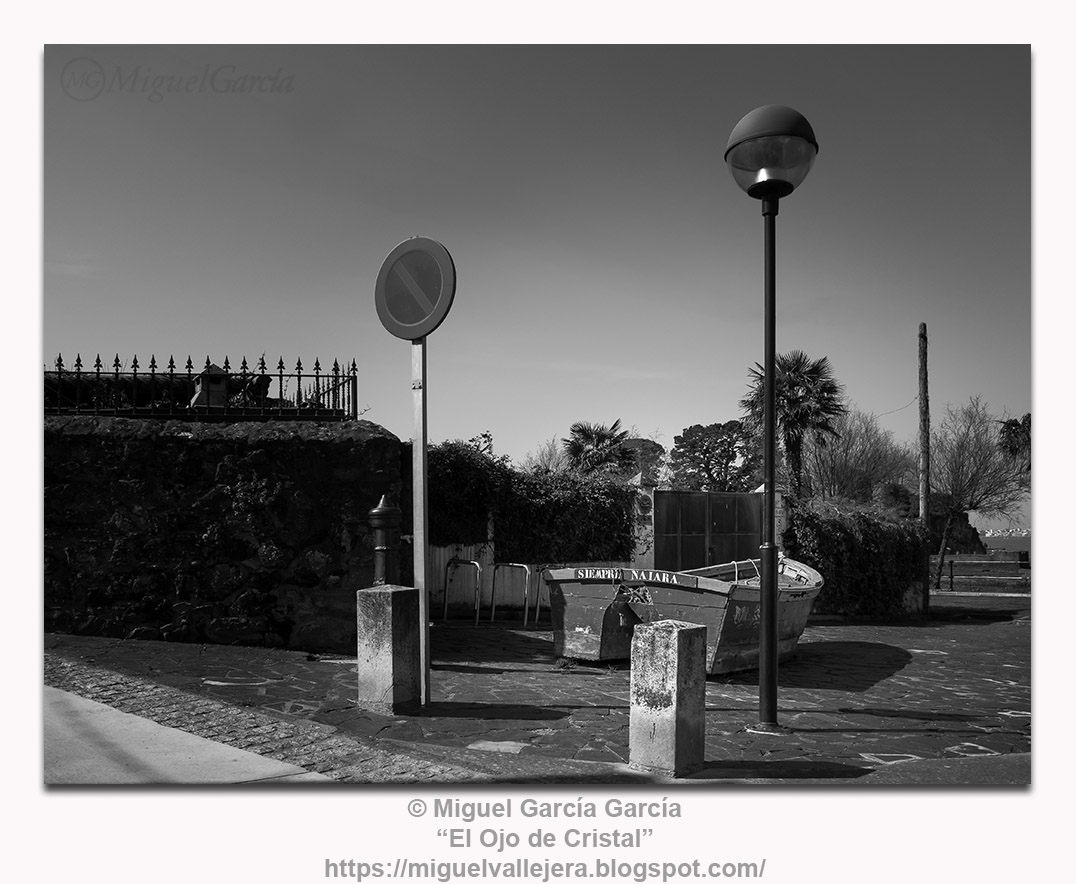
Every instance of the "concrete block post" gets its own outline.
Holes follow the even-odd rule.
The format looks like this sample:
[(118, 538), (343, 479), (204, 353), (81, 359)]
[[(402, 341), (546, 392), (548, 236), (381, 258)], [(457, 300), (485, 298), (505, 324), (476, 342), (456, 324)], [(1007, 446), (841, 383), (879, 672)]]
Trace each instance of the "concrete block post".
[(678, 621), (667, 620), (635, 626), (631, 647), (629, 761), (630, 767), (669, 776), (681, 776), (701, 766), (704, 760), (706, 626)]
[(420, 659), (420, 628), (418, 592), (415, 588), (392, 585), (383, 585), (356, 591), (357, 624), (357, 659), (358, 707), (379, 713), (391, 715), (418, 709), (421, 705), (422, 673)]

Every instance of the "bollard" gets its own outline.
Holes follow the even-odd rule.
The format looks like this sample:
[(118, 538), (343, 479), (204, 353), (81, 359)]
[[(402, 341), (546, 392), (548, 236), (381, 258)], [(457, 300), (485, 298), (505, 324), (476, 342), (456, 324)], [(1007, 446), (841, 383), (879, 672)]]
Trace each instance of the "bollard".
[(395, 584), (399, 581), (399, 558), (398, 554), (399, 536), (398, 531), (402, 518), (402, 512), (390, 499), (388, 494), (382, 496), (378, 506), (369, 511), (369, 523), (374, 530), (374, 585)]
[(632, 768), (675, 777), (684, 775), (701, 766), (704, 759), (706, 626), (665, 619), (655, 623), (635, 625), (631, 646), (629, 750), (629, 764)]
[(412, 587), (385, 585), (356, 591), (357, 626), (357, 667), (358, 707), (389, 715), (416, 710), (421, 706), (422, 674), (420, 660), (420, 629), (418, 591)]

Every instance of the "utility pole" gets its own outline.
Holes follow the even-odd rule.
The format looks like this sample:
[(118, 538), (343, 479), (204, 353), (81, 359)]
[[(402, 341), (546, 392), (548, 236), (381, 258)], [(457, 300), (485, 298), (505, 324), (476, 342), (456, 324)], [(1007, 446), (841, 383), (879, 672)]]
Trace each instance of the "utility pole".
[[(919, 407), (919, 480), (920, 518), (925, 530), (929, 531), (930, 415), (929, 409), (928, 370), (927, 358), (928, 350), (927, 328), (925, 323), (920, 323), (918, 339)], [(929, 613), (930, 590), (929, 555), (928, 550), (924, 567), (923, 604), (924, 613)]]

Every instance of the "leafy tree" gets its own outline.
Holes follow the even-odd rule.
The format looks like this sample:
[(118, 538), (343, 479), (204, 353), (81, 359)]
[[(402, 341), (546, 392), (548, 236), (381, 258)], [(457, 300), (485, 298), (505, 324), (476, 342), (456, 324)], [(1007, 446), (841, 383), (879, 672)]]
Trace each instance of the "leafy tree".
[(674, 485), (683, 490), (720, 491), (738, 492), (749, 491), (757, 485), (761, 459), (758, 441), (745, 424), (737, 419), (725, 422), (706, 425), (693, 425), (684, 429), (681, 435), (675, 436), (670, 462)]
[(655, 482), (660, 473), (666, 457), (665, 447), (655, 440), (636, 436), (625, 439), (622, 446), (632, 453), (633, 461), (630, 471), (633, 475), (641, 472), (645, 477)]
[(831, 423), (836, 434), (821, 444), (811, 435), (806, 439), (804, 449), (804, 481), (813, 496), (829, 499), (838, 498), (866, 503), (885, 495), (894, 496), (894, 490), (916, 468), (916, 458), (907, 446), (895, 442), (892, 433), (881, 428), (873, 414), (853, 410), (837, 416)]
[(493, 437), (491, 431), (485, 430), (467, 441), (467, 444), (474, 447), (479, 453), (494, 458), (494, 448)]
[(1012, 511), (1027, 495), (1029, 488), (1026, 471), (1009, 457), (1002, 444), (1002, 422), (995, 420), (978, 397), (973, 397), (961, 408), (948, 407), (944, 420), (931, 435), (931, 487), (937, 492), (944, 516), (935, 586), (939, 587), (950, 533), (961, 514), (976, 511), (984, 515), (1011, 517)]
[(1031, 473), (1031, 414), (1027, 413), (1020, 419), (1012, 418), (1001, 421), (1001, 428), (999, 434), (999, 443), (1004, 453), (1019, 466), (1022, 472)]
[(569, 428), (569, 436), (561, 440), (571, 469), (584, 474), (622, 474), (630, 470), (635, 464), (635, 457), (632, 451), (623, 445), (629, 434), (622, 429), (619, 418), (610, 426), (585, 422), (576, 422)]
[[(843, 395), (843, 387), (836, 380), (827, 356), (812, 361), (803, 351), (794, 350), (776, 357), (775, 400), (778, 436), (786, 459), (794, 497), (800, 497), (802, 485), (804, 439), (810, 435), (819, 444), (825, 444), (826, 437), (837, 437), (834, 420), (847, 411)], [(758, 364), (749, 371), (750, 391), (739, 403), (752, 427), (761, 427), (764, 419), (764, 368)]]

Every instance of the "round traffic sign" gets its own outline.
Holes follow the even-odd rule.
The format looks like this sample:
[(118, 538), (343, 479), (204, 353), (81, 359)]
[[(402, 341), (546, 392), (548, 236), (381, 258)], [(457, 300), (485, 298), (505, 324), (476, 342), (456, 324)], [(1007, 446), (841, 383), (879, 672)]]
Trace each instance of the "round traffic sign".
[(396, 246), (386, 258), (379, 272), (375, 288), (375, 304), (380, 321), (390, 333), (400, 338), (414, 340), (428, 335), (440, 325), (451, 307), (455, 292), (456, 278), (454, 263), (448, 251), (437, 241), (424, 237), (412, 237)]

